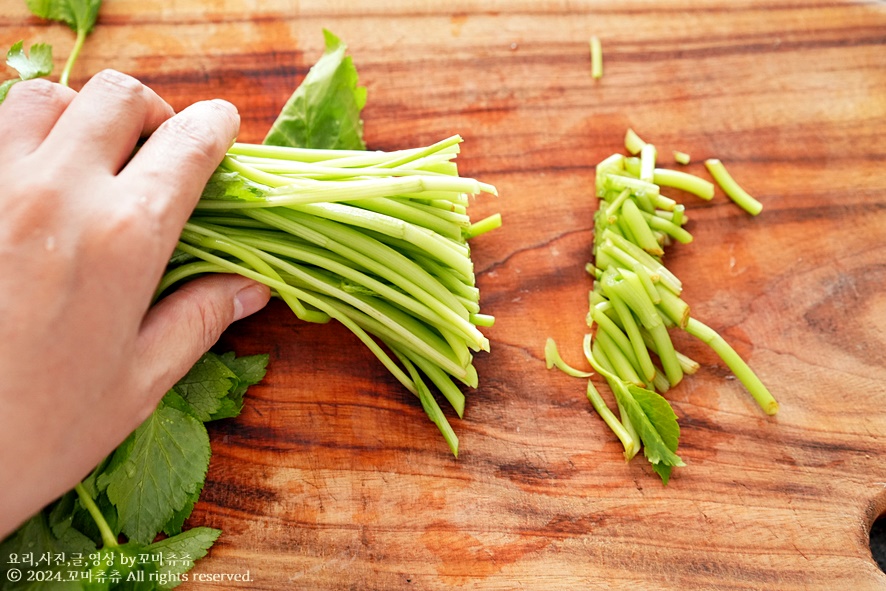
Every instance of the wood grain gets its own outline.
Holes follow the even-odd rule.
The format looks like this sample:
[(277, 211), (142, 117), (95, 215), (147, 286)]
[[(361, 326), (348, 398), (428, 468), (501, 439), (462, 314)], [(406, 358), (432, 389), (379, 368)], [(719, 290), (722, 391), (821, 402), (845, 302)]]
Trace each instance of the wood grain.
[[(189, 523), (223, 528), (224, 534), (197, 572), (252, 574), (248, 589), (375, 590), (414, 589), (883, 589), (886, 579), (871, 559), (867, 539), (870, 523), (886, 509), (886, 80), (886, 6), (877, 2), (820, 1), (594, 2), (547, 1), (353, 2), (193, 0), (108, 1), (75, 73), (75, 86), (104, 66), (141, 77), (177, 107), (216, 95), (238, 104), (243, 117), (242, 140), (259, 141), (290, 92), (322, 51), (322, 27), (346, 40), (370, 97), (364, 114), (367, 144), (378, 149), (418, 146), (459, 132), (466, 138), (460, 172), (497, 185), (501, 198), (477, 200), (473, 216), (501, 211), (506, 225), (472, 244), (485, 311), (496, 316), (491, 353), (477, 359), (482, 386), (469, 394), (466, 417), (452, 421), (462, 443), (457, 461), (414, 401), (342, 327), (304, 325), (277, 304), (230, 329), (218, 348), (272, 353), (268, 378), (252, 390), (242, 417), (212, 427), (214, 454), (204, 495)], [(592, 242), (593, 164), (619, 149), (628, 125), (667, 154), (676, 148), (693, 154), (687, 170), (703, 175), (702, 159), (716, 155), (766, 207), (758, 218), (749, 218), (719, 194), (712, 203), (685, 200), (696, 241), (670, 250), (667, 263), (683, 281), (694, 314), (725, 334), (782, 403), (778, 417), (766, 418), (713, 354), (678, 334), (678, 346), (704, 363), (702, 370), (668, 394), (682, 426), (681, 453), (687, 463), (664, 488), (641, 459), (625, 464), (617, 442), (586, 401), (583, 382), (544, 369), (543, 340), (554, 336), (567, 360), (579, 365), (589, 280), (583, 269)], [(61, 60), (72, 42), (70, 31), (34, 20), (18, 0), (0, 0), (0, 45), (23, 39), (52, 41)], [(603, 41), (605, 75), (592, 81), (586, 40), (594, 33)], [(180, 589), (229, 589), (231, 584), (190, 583)]]

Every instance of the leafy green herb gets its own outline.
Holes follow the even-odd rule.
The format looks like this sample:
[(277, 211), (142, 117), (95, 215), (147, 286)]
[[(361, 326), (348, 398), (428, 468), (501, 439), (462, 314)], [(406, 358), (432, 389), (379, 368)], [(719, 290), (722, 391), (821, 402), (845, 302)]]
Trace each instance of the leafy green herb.
[(627, 388), (643, 415), (632, 416), (632, 422), (637, 428), (643, 442), (644, 454), (662, 479), (663, 483), (667, 484), (670, 476), (671, 468), (685, 465), (676, 453), (678, 445), (680, 430), (675, 413), (669, 403), (659, 394), (653, 391), (630, 384)]
[[(204, 422), (218, 418), (221, 408), (231, 417), (239, 414), (246, 390), (264, 377), (268, 356), (262, 355), (236, 357), (233, 353), (218, 354), (210, 352), (204, 355), (194, 368), (167, 393), (157, 410), (79, 485), (20, 527), (0, 545), (0, 590), (50, 588), (62, 582), (78, 590), (73, 581), (82, 582), (87, 589), (168, 589), (174, 587), (222, 532), (203, 527), (182, 531), (182, 526), (194, 507), (204, 483), (211, 447)], [(54, 571), (45, 587), (32, 587), (26, 578), (17, 585), (4, 575), (9, 568), (17, 567), (24, 572), (29, 568)], [(46, 569), (21, 562), (26, 553), (52, 553), (54, 557)], [(170, 537), (154, 542), (161, 531)], [(187, 555), (189, 560), (166, 560)], [(103, 580), (106, 586), (94, 585)], [(120, 543), (121, 533), (127, 540)]]
[(76, 41), (63, 70), (60, 80), (61, 84), (67, 86), (70, 74), (88, 35), (94, 28), (102, 0), (27, 0), (28, 9), (35, 15), (45, 19), (66, 23), (76, 34)]
[(366, 101), (366, 88), (358, 86), (358, 76), (351, 57), (346, 56), (346, 45), (328, 30), (324, 30), (326, 50), (323, 56), (311, 69), (302, 83), (286, 103), (263, 143), (271, 145), (325, 149), (337, 149), (364, 150), (363, 125), (360, 115)]
[(99, 489), (107, 489), (108, 498), (118, 510), (121, 531), (131, 540), (149, 544), (177, 510), (182, 509), (203, 481), (208, 467), (210, 452), (209, 439), (205, 429), (199, 420), (174, 408), (162, 404), (117, 450), (111, 460), (111, 468), (98, 479)]
[(220, 530), (204, 527), (196, 527), (181, 534), (158, 541), (147, 548), (148, 553), (153, 554), (159, 553), (165, 556), (187, 556), (187, 560), (168, 560), (158, 567), (158, 581), (167, 581), (158, 585), (158, 589), (170, 589), (176, 587), (182, 576), (190, 570), (195, 562), (205, 556), (210, 548), (221, 534)]
[(0, 104), (4, 101), (9, 91), (14, 84), (20, 81), (49, 76), (53, 71), (52, 49), (50, 45), (41, 43), (33, 44), (30, 48), (30, 56), (25, 53), (23, 41), (19, 41), (12, 46), (7, 53), (7, 65), (19, 72), (19, 77), (5, 81), (0, 86)]
[(172, 390), (188, 403), (190, 414), (201, 421), (207, 421), (212, 420), (221, 407), (223, 401), (234, 384), (238, 381), (235, 373), (216, 356), (204, 356), (177, 384)]

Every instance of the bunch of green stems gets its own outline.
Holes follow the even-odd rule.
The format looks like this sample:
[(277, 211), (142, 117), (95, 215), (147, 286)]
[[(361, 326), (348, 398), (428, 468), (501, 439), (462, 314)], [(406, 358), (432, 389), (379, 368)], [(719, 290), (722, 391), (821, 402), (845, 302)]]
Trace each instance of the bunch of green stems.
[[(595, 332), (585, 340), (585, 354), (594, 369), (616, 390), (628, 384), (663, 393), (678, 384), (685, 374), (694, 374), (700, 365), (674, 348), (669, 329), (681, 329), (710, 346), (744, 385), (764, 412), (771, 415), (777, 412), (778, 404), (761, 381), (729, 344), (714, 330), (691, 315), (689, 305), (681, 298), (682, 282), (661, 263), (664, 247), (674, 242), (689, 244), (693, 238), (685, 228), (685, 207), (661, 193), (661, 187), (673, 187), (709, 201), (714, 195), (714, 185), (707, 180), (685, 172), (656, 167), (656, 152), (652, 144), (644, 144), (636, 157), (615, 154), (601, 162), (596, 168), (596, 184), (600, 205), (595, 215), (594, 264), (587, 265), (595, 280), (589, 299), (588, 324)], [(639, 438), (619, 403), (616, 417), (589, 380), (588, 399), (624, 445), (626, 457), (631, 458), (640, 448)]]
[(303, 321), (323, 323), (335, 318), (359, 338), (406, 389), (417, 396), (430, 419), (437, 425), (455, 456), (459, 441), (432, 392), (432, 388), (445, 397), (460, 418), (464, 413), (465, 397), (459, 384), (474, 388), (479, 384), (472, 353), (489, 350), (489, 342), (478, 328), (492, 325), (494, 318), (481, 313), (468, 239), (500, 226), (499, 214), (472, 224), (466, 210), (471, 195), (497, 192), (493, 186), (459, 176), (454, 160), (462, 138), (454, 136), (428, 147), (390, 152), (306, 149), (234, 143), (183, 231), (176, 252), (158, 290), (158, 296), (182, 280), (205, 273), (237, 273), (265, 284)]

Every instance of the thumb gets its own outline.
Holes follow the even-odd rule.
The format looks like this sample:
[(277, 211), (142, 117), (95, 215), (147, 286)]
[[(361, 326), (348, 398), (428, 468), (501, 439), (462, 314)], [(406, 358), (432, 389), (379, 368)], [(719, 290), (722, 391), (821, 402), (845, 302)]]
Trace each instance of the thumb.
[(150, 373), (142, 376), (142, 383), (152, 385), (152, 390), (164, 393), (175, 384), (218, 339), (226, 328), (233, 322), (256, 312), (265, 306), (271, 297), (269, 287), (242, 276), (230, 274), (213, 274), (188, 282), (160, 301), (150, 309), (142, 324), (139, 336), (139, 347), (144, 363), (140, 363), (142, 371)]

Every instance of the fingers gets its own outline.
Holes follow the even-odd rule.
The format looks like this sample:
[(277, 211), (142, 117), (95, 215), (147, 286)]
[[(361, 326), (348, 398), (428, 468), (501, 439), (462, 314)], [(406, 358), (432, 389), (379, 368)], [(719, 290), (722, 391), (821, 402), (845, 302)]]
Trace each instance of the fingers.
[[(256, 312), (266, 305), (270, 297), (270, 291), (268, 287), (238, 275), (219, 275), (207, 275), (185, 284), (155, 305), (146, 316), (139, 335), (140, 369), (149, 374), (142, 377), (151, 390), (162, 394), (172, 387), (218, 339), (224, 330), (233, 322)], [(152, 406), (157, 403), (153, 401), (145, 401)]]
[(0, 106), (0, 138), (4, 138), (0, 146), (0, 154), (27, 155), (34, 151), (45, 139), (76, 95), (74, 90), (44, 79), (35, 79), (17, 83), (11, 88), (5, 101)]
[(238, 133), (240, 119), (235, 107), (225, 100), (201, 101), (188, 107), (164, 123), (156, 130), (119, 175), (118, 180), (128, 188), (127, 192), (141, 193), (158, 223), (157, 230), (170, 240), (176, 239), (198, 200), (209, 178), (219, 164)]
[(46, 151), (64, 157), (73, 158), (79, 166), (103, 170), (115, 175), (131, 156), (139, 137), (150, 134), (173, 114), (172, 108), (149, 88), (130, 76), (111, 70), (104, 70), (90, 79), (73, 99), (61, 115), (44, 143)]

